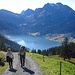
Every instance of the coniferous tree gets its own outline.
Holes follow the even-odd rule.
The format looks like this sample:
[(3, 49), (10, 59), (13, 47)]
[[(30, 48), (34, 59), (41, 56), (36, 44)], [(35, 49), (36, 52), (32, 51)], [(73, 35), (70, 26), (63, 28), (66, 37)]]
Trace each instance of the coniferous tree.
[(47, 55), (46, 50), (42, 50), (42, 55), (46, 55), (46, 53)]
[(65, 59), (63, 60), (67, 59), (70, 59), (71, 58), (70, 53), (69, 45), (68, 40), (66, 37), (62, 43), (62, 47), (61, 54), (60, 55)]
[(32, 53), (36, 53), (36, 49), (32, 49), (31, 51)]
[(39, 48), (37, 52), (39, 54), (41, 54), (41, 50)]
[(75, 43), (71, 42), (69, 45), (70, 52), (70, 56), (73, 58), (75, 58)]

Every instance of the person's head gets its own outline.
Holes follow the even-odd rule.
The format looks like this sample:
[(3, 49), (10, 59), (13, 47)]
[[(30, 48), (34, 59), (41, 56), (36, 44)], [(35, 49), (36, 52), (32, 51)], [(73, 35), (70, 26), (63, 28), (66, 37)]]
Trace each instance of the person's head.
[(20, 48), (21, 50), (25, 50), (25, 46), (21, 46)]
[(8, 48), (8, 51), (11, 51), (11, 48)]
[(22, 46), (23, 50), (25, 50), (25, 46)]

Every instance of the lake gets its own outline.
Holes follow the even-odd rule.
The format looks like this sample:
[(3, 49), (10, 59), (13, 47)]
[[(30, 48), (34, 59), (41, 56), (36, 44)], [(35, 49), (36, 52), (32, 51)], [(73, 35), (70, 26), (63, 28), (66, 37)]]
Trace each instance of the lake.
[(35, 50), (39, 49), (43, 50), (46, 49), (57, 46), (60, 46), (62, 44), (59, 42), (51, 41), (47, 39), (43, 36), (28, 36), (20, 35), (18, 36), (10, 36), (9, 40), (10, 39), (11, 39), (19, 44), (27, 47), (31, 49), (37, 49)]

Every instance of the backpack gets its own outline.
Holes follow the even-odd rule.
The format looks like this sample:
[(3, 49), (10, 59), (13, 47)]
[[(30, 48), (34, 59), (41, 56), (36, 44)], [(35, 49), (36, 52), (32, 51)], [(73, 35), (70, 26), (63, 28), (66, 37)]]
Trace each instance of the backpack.
[(9, 62), (10, 58), (9, 56), (6, 56), (6, 62)]

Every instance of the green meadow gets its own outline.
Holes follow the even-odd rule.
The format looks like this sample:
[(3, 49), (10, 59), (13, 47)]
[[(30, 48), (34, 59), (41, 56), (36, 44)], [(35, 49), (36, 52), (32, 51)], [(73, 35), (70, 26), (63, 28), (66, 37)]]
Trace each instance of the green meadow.
[[(43, 75), (75, 75), (75, 65), (66, 61), (63, 61), (63, 59), (58, 57), (58, 56), (54, 56), (52, 57), (52, 56), (51, 57), (44, 56), (44, 61), (43, 61), (43, 56), (39, 54), (35, 54), (35, 53), (27, 53), (28, 56), (32, 57), (37, 63), (41, 69), (41, 71), (42, 71)], [(61, 63), (61, 71), (60, 71), (60, 62), (63, 62)], [(60, 73), (61, 72), (61, 73)]]

